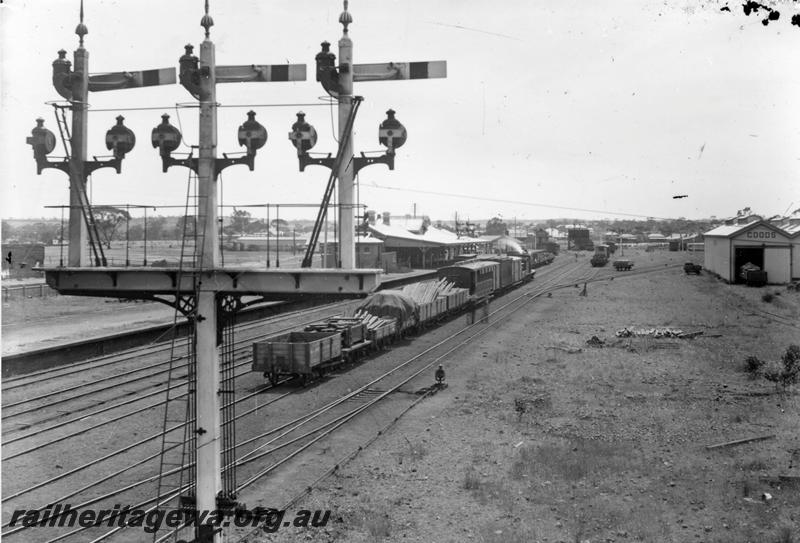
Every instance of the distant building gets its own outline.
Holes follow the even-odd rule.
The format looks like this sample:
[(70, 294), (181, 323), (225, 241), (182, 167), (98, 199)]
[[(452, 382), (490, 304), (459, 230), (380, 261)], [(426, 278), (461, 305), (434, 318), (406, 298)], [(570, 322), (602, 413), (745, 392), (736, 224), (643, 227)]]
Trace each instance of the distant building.
[(594, 250), (594, 245), (591, 239), (591, 231), (589, 228), (579, 227), (572, 227), (567, 230), (568, 233), (567, 238), (567, 250)]
[[(356, 268), (383, 269), (388, 272), (396, 271), (395, 258), (393, 254), (388, 254), (384, 252), (384, 245), (383, 241), (370, 235), (364, 236), (358, 235), (355, 240), (355, 252)], [(317, 245), (317, 250), (315, 254), (319, 255), (319, 260), (324, 268), (333, 268), (337, 267), (339, 255), (337, 241), (329, 241), (326, 243), (320, 240)]]
[(545, 244), (548, 242), (550, 237), (547, 231), (543, 228), (536, 228), (533, 232), (529, 232), (527, 236), (519, 240), (527, 250), (536, 250), (545, 248)]
[(266, 250), (298, 250), (304, 245), (306, 241), (304, 237), (294, 235), (288, 236), (284, 234), (280, 235), (274, 230), (244, 235), (238, 237), (233, 241), (233, 250), (257, 251)]

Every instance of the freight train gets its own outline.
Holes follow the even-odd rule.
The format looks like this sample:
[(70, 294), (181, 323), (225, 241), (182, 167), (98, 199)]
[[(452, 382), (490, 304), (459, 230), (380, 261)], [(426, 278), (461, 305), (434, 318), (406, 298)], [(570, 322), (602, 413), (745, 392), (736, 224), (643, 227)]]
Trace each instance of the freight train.
[(321, 376), (327, 371), (386, 347), (399, 338), (435, 325), (453, 316), (487, 302), (493, 297), (532, 280), (536, 272), (535, 268), (552, 262), (552, 254), (541, 252), (534, 255), (511, 256), (505, 255), (478, 255), (473, 259), (441, 268), (437, 272), (438, 279), (407, 285), (400, 289), (383, 290), (367, 297), (351, 316), (331, 318), (303, 329), (253, 343), (252, 370), (261, 373), (275, 385), (284, 376), (298, 377), (304, 385), (309, 379)]

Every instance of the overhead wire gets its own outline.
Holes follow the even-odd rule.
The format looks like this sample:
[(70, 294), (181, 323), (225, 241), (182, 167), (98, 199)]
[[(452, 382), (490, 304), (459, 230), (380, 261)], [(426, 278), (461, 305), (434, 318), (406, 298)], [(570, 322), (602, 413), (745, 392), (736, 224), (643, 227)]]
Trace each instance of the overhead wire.
[[(131, 107), (104, 108), (94, 109), (89, 109), (89, 113), (98, 112), (142, 111), (161, 110), (176, 108), (198, 108), (200, 104), (194, 103), (178, 103), (168, 106), (153, 106)], [(273, 104), (217, 104), (217, 108), (245, 108), (268, 107), (314, 107), (327, 105), (323, 103), (277, 103)]]
[(395, 187), (382, 185), (371, 183), (366, 187), (388, 190), (393, 190), (403, 192), (410, 192), (440, 196), (455, 197), (460, 198), (477, 200), (487, 202), (505, 203), (570, 211), (578, 211), (613, 215), (662, 220), (670, 220), (670, 218), (658, 217), (651, 215), (639, 214), (615, 211), (573, 207), (539, 203), (528, 202), (517, 200), (511, 200), (463, 194)]
[(181, 117), (180, 119), (179, 105), (176, 103), (174, 107), (175, 111), (176, 119), (178, 123), (179, 127), (178, 126), (181, 137), (180, 140), (180, 144), (192, 150), (192, 146), (186, 143), (183, 136), (183, 131)]

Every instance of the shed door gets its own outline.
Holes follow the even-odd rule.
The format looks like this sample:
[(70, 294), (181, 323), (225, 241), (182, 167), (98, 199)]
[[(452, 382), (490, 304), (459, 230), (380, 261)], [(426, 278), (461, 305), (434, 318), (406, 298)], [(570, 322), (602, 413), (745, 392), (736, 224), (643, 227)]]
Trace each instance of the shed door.
[(784, 284), (789, 282), (790, 278), (790, 252), (788, 248), (770, 248), (768, 247), (764, 249), (764, 269), (767, 273), (768, 282), (772, 284)]

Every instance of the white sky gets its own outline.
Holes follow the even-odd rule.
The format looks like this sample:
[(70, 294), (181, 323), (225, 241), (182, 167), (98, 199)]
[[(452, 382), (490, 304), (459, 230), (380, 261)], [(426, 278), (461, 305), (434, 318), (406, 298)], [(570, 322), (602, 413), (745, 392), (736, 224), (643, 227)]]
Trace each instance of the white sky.
[[(447, 79), (356, 83), (355, 93), (366, 97), (356, 120), (355, 152), (378, 150), (377, 128), (390, 106), (408, 129), (408, 142), (398, 152), (394, 172), (379, 164), (361, 171), (361, 201), (380, 212), (411, 213), (413, 206), (434, 218), (487, 218), (500, 213), (505, 219), (590, 218), (637, 216), (698, 218), (729, 215), (746, 206), (768, 215), (800, 207), (800, 69), (800, 28), (788, 24), (791, 14), (800, 11), (796, 2), (779, 3), (781, 19), (764, 28), (758, 16), (745, 17), (738, 3), (731, 3), (731, 12), (719, 12), (720, 3), (637, 0), (484, 1), (468, 0), (350, 1), (355, 62), (448, 60)], [(51, 84), (51, 63), (64, 47), (70, 60), (77, 45), (78, 0), (6, 0), (0, 8), (1, 115), (0, 166), (2, 217), (58, 216), (43, 206), (68, 203), (67, 177), (53, 168), (37, 177), (31, 148), (24, 142), (39, 115), (57, 133), (52, 107), (43, 103), (60, 98)], [(324, 91), (314, 80), (314, 57), (324, 39), (338, 55), (340, 0), (210, 2), (218, 65), (306, 63), (309, 82), (218, 84), (217, 100), (225, 105), (319, 103)], [(203, 0), (84, 0), (91, 73), (177, 66), (184, 44), (202, 42)], [(166, 175), (149, 140), (162, 112), (169, 112), (177, 126), (174, 104), (194, 101), (177, 85), (89, 94), (92, 109), (158, 107), (155, 111), (122, 111), (138, 140), (118, 176), (111, 168), (94, 172), (92, 193), (95, 204), (183, 205), (188, 169), (174, 167)], [(335, 151), (329, 106), (254, 107), (270, 138), (256, 158), (255, 172), (238, 165), (223, 172), (224, 204), (318, 202), (329, 170), (311, 166), (301, 174), (287, 134), (300, 108), (321, 135), (315, 151)], [(237, 152), (236, 128), (245, 118), (246, 108), (220, 109), (219, 152)], [(104, 136), (118, 112), (90, 113), (89, 155), (105, 155)], [(179, 110), (185, 141), (196, 144), (197, 109)], [(313, 217), (314, 211), (286, 212), (281, 218)], [(534, 206), (530, 203), (598, 211), (586, 212)]]

